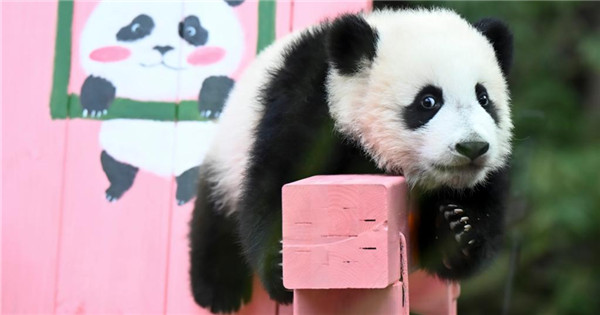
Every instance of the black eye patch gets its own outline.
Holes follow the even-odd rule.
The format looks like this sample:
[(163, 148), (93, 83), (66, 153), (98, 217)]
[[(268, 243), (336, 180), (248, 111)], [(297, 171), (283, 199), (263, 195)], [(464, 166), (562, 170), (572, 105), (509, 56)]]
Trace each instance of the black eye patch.
[(145, 14), (141, 14), (134, 18), (131, 23), (123, 27), (117, 32), (116, 37), (118, 41), (134, 41), (140, 39), (149, 35), (152, 31), (154, 27), (154, 23), (151, 17)]
[(475, 87), (475, 95), (479, 103), (481, 104), (481, 96), (485, 95), (488, 98), (487, 105), (483, 106), (482, 104), (482, 109), (483, 107), (493, 119), (495, 122), (497, 126), (499, 122), (499, 117), (497, 111), (497, 110), (492, 100), (490, 99), (486, 89), (482, 84), (478, 83)]
[(183, 21), (179, 23), (178, 30), (179, 36), (190, 44), (196, 46), (205, 45), (208, 39), (208, 31), (201, 26), (200, 21), (196, 16), (191, 15), (186, 17)]
[(444, 103), (443, 94), (441, 89), (432, 85), (424, 86), (415, 97), (412, 103), (403, 109), (402, 117), (405, 124), (410, 130), (415, 130), (421, 127), (434, 117)]

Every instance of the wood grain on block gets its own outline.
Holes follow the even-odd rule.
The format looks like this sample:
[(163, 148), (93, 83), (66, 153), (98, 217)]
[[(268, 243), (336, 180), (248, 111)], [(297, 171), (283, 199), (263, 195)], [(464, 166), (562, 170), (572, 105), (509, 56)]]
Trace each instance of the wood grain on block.
[(457, 313), (457, 300), (460, 294), (460, 285), (455, 282), (450, 282), (444, 281), (423, 271), (419, 270), (410, 274), (409, 277), (410, 288), (409, 295), (411, 311), (415, 313), (426, 315), (431, 314), (444, 314), (451, 315)]
[(386, 314), (408, 314), (408, 304), (401, 298), (403, 294), (403, 286), (401, 282), (398, 282), (386, 288), (380, 289), (338, 289), (324, 290), (302, 289), (294, 290), (294, 315), (310, 315), (317, 314), (324, 315), (333, 314), (358, 315), (371, 314), (369, 315)]
[(333, 175), (331, 176), (316, 176), (285, 185), (283, 189), (283, 268), (284, 286), (289, 289), (384, 288), (400, 279), (400, 232), (407, 232), (406, 184), (403, 177), (397, 177), (378, 175)]

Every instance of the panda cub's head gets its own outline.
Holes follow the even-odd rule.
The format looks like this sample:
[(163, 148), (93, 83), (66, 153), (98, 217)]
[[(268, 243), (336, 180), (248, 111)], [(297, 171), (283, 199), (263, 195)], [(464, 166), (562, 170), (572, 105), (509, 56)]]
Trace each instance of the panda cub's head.
[(328, 79), (329, 106), (337, 128), (341, 133), (358, 141), (380, 167), (391, 173), (403, 173), (411, 185), (431, 189), (444, 185), (457, 189), (471, 187), (483, 182), (490, 173), (504, 166), (511, 150), (512, 125), (510, 116), (509, 95), (505, 78), (510, 66), (512, 57), (512, 35), (504, 24), (496, 20), (486, 19), (472, 25), (453, 12), (445, 10), (409, 10), (400, 12), (380, 11), (364, 16), (345, 16), (333, 22), (327, 43), (330, 68)]

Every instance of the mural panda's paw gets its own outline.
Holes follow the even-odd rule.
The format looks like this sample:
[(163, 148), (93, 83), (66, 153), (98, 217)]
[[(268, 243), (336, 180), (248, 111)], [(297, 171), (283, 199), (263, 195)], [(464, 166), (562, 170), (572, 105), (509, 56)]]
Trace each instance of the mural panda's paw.
[(202, 110), (200, 111), (200, 115), (202, 118), (209, 119), (217, 119), (220, 117), (221, 113), (221, 111)]
[(105, 151), (102, 151), (101, 156), (101, 161), (102, 167), (111, 185), (105, 190), (106, 198), (109, 202), (116, 202), (132, 185), (138, 170), (138, 168), (128, 164), (120, 162), (115, 159)]
[(108, 108), (115, 98), (116, 93), (116, 89), (111, 82), (103, 78), (90, 75), (85, 80), (81, 88), (80, 97), (80, 101), (82, 108), (82, 117), (98, 118), (108, 114)]
[(88, 109), (83, 109), (82, 113), (82, 117), (99, 118), (107, 114), (108, 110), (107, 109), (101, 110), (92, 110), (88, 111)]
[(199, 167), (194, 167), (187, 170), (178, 176), (176, 178), (177, 187), (176, 194), (177, 205), (181, 206), (185, 204), (189, 201), (196, 196), (197, 189), (199, 176)]
[(113, 203), (117, 201), (118, 201), (118, 197), (112, 195), (108, 193), (106, 193), (105, 196), (106, 200), (111, 203)]
[(204, 80), (199, 95), (198, 101), (199, 105), (198, 109), (201, 117), (207, 119), (216, 119), (220, 116), (226, 101), (232, 88), (233, 88), (234, 82), (231, 78), (224, 76), (213, 76)]

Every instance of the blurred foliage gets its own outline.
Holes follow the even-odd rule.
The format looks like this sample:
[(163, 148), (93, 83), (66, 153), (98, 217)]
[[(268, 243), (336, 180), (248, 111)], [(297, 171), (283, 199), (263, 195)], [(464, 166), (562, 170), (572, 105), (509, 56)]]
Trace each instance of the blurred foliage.
[(600, 314), (600, 2), (407, 2), (390, 4), (394, 6), (423, 7), (439, 6), (454, 9), (472, 23), (484, 17), (494, 17), (506, 21), (514, 32), (515, 44), (515, 60), (509, 79), (515, 128), (513, 164), (513, 184), (507, 222), (508, 228), (504, 250), (495, 262), (479, 276), (463, 282), (459, 308), (460, 314)]

